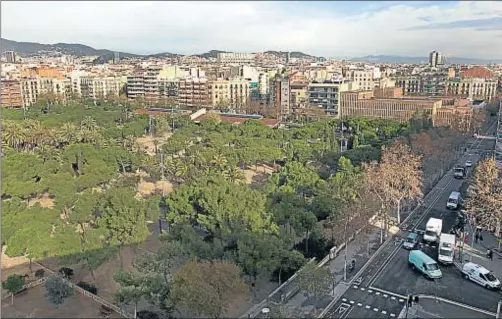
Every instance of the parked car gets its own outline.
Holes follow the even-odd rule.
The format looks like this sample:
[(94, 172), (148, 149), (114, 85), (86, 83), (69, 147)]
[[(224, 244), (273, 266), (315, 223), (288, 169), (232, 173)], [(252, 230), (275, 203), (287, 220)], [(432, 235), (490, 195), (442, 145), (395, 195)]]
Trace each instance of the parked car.
[(465, 166), (468, 167), (472, 167), (473, 166), (473, 162), (471, 160), (467, 160), (469, 161), (466, 161)]
[(493, 273), (488, 270), (480, 265), (471, 262), (467, 262), (463, 267), (462, 272), (465, 278), (470, 280), (488, 289), (500, 289), (501, 285), (500, 281), (493, 275)]
[(403, 244), (403, 247), (406, 249), (412, 250), (416, 248), (417, 244), (418, 244), (419, 238), (418, 234), (414, 233), (409, 233)]

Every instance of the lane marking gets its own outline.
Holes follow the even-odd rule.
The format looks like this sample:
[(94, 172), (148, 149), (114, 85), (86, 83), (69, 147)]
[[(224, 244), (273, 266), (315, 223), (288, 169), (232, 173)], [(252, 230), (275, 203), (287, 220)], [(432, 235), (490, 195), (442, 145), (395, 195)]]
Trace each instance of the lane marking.
[(379, 309), (377, 308), (373, 308), (373, 311), (378, 312)]
[(368, 293), (372, 293), (373, 291), (374, 290), (368, 289)]
[(374, 287), (372, 287), (370, 288), (376, 291), (379, 291), (380, 293), (384, 293), (394, 297), (402, 299), (406, 299), (406, 296), (405, 296), (382, 289)]
[(382, 310), (381, 313), (385, 315), (386, 313), (387, 315), (387, 311)]
[(358, 286), (354, 285), (353, 287), (354, 289), (358, 289)]
[(393, 313), (390, 314), (391, 317), (395, 317), (395, 314)]
[(368, 305), (365, 306), (366, 309), (370, 309), (371, 307)]
[(352, 304), (356, 303), (355, 302), (351, 300), (349, 303)]
[(403, 299), (399, 299), (399, 303), (400, 301), (401, 303), (405, 301)]
[(396, 297), (392, 296), (391, 297), (392, 300), (396, 300)]
[(363, 305), (360, 303), (356, 304), (360, 307)]
[(361, 291), (365, 291), (365, 288), (360, 288)]
[(387, 294), (383, 294), (383, 297), (387, 298), (389, 296)]
[(376, 291), (378, 292), (375, 292), (376, 295), (380, 295), (380, 292)]
[(348, 300), (345, 298), (343, 298), (342, 301), (345, 302)]

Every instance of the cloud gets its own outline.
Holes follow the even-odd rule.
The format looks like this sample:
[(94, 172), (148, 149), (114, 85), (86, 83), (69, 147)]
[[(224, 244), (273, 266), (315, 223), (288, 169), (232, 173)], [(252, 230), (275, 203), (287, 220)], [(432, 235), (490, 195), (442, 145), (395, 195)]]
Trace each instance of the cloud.
[[(474, 28), (479, 31), (498, 30), (502, 30), (502, 17), (495, 17), (491, 18), (481, 19), (465, 20), (461, 20), (443, 23), (435, 23), (407, 28), (402, 30), (423, 30), (446, 29), (461, 29), (463, 28), (470, 29)], [(429, 17), (429, 20), (424, 20), (428, 22), (433, 21)]]
[[(81, 43), (95, 47), (134, 53), (155, 53), (159, 52), (200, 53), (213, 49), (241, 52), (252, 52), (268, 50), (283, 50), (299, 51), (322, 56), (354, 56), (386, 54), (425, 56), (432, 50), (438, 50), (446, 55), (494, 58), (502, 58), (502, 42), (493, 40), (498, 33), (495, 29), (485, 30), (498, 24), (465, 25), (465, 21), (494, 20), (502, 14), (502, 2), (493, 1), (432, 3), (428, 1), (414, 2), (313, 2), (161, 2), (149, 1), (134, 2), (88, 1), (82, 2), (22, 1), (24, 2), (2, 2), (1, 19), (2, 36), (11, 40), (47, 43), (66, 42)], [(455, 24), (463, 21), (465, 27), (461, 30), (454, 28), (442, 28), (441, 32), (433, 32), (428, 25)]]

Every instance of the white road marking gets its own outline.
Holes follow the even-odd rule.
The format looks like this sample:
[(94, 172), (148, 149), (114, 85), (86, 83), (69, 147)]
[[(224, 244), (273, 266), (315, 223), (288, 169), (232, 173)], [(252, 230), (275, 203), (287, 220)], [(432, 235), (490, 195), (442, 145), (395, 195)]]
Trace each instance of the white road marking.
[(345, 298), (343, 298), (342, 301), (345, 302), (348, 300)]
[(373, 308), (373, 311), (378, 312), (378, 308)]
[(399, 299), (399, 302), (404, 302), (404, 300), (403, 299)]
[(358, 289), (358, 286), (354, 285), (353, 287), (354, 289)]
[(385, 315), (386, 313), (387, 315), (387, 311), (382, 310), (381, 313)]
[(396, 297), (392, 296), (391, 297), (392, 300), (396, 300)]
[(370, 289), (369, 288), (368, 293), (372, 293), (374, 291)]
[(360, 303), (356, 304), (360, 307), (363, 305)]
[(355, 302), (354, 301), (350, 301), (350, 304), (354, 304)]
[(360, 288), (361, 291), (365, 291), (365, 288)]
[(371, 307), (368, 305), (365, 306), (366, 309), (370, 309)]
[(383, 295), (386, 299), (388, 296), (387, 294), (383, 294)]
[(395, 317), (395, 314), (393, 313), (390, 314), (391, 317)]
[(376, 295), (380, 295), (380, 292), (375, 292)]

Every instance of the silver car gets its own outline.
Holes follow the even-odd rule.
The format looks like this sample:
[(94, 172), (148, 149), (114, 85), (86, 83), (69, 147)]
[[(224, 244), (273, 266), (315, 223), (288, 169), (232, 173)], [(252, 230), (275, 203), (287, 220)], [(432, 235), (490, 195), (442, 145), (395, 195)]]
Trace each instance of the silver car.
[(473, 162), (469, 160), (470, 161), (466, 161), (465, 166), (468, 167), (472, 167), (473, 166)]

